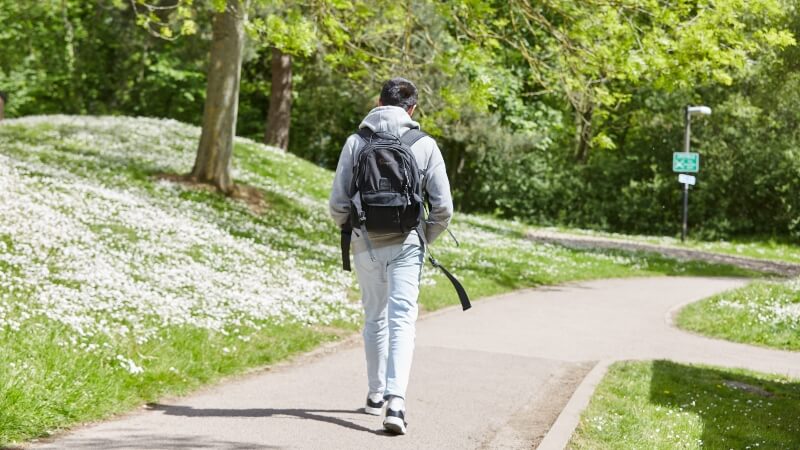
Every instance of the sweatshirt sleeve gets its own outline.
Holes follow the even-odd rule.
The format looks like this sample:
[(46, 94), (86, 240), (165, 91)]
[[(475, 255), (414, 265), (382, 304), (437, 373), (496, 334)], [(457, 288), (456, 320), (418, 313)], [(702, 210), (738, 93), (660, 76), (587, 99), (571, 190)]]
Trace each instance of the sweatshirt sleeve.
[(430, 244), (443, 232), (445, 231), (451, 219), (453, 212), (453, 205), (449, 182), (443, 158), (440, 150), (434, 140), (433, 148), (427, 168), (424, 188), (428, 195), (431, 209), (425, 225), (425, 231), (426, 239)]
[(353, 154), (355, 150), (357, 137), (354, 135), (348, 138), (342, 149), (337, 167), (329, 201), (329, 210), (332, 217), (338, 226), (341, 226), (348, 222), (350, 211), (350, 200), (349, 193), (353, 172)]

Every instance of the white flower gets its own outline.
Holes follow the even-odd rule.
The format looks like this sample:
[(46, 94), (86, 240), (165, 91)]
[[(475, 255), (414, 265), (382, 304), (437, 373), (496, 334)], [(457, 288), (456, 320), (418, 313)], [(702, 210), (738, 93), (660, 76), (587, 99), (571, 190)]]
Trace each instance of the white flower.
[[(296, 249), (286, 250), (279, 239), (288, 239), (284, 232), (229, 212), (221, 213), (208, 204), (181, 198), (184, 187), (163, 181), (147, 185), (133, 184), (124, 172), (129, 163), (178, 174), (190, 167), (199, 129), (170, 120), (54, 116), (17, 119), (7, 123), (50, 126), (40, 131), (51, 140), (46, 144), (0, 141), (0, 235), (0, 264), (14, 269), (0, 272), (0, 286), (25, 295), (24, 311), (9, 317), (8, 298), (0, 297), (0, 328), (18, 329), (21, 321), (41, 316), (70, 327), (83, 344), (99, 337), (128, 336), (143, 345), (165, 327), (188, 325), (224, 333), (227, 327), (252, 326), (267, 318), (293, 318), (305, 323), (325, 323), (354, 316), (359, 305), (349, 302), (346, 295), (353, 279), (336, 265), (337, 247), (290, 235)], [(276, 186), (268, 179), (243, 171), (242, 178), (264, 186), (305, 206), (315, 219), (304, 219), (303, 228), (325, 230), (329, 223), (325, 202)], [(312, 252), (332, 264), (298, 256), (298, 249)], [(46, 156), (57, 157), (59, 164), (45, 164)], [(269, 157), (289, 158), (275, 153)]]
[(125, 370), (132, 374), (137, 375), (143, 373), (144, 369), (136, 364), (133, 360), (126, 358), (121, 355), (117, 355), (117, 359), (119, 362), (121, 367)]

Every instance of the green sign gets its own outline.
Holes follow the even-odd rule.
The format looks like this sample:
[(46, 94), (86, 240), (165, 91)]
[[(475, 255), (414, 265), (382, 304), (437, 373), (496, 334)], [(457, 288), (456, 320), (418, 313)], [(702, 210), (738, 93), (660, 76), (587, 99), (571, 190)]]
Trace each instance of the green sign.
[(673, 152), (673, 171), (682, 173), (691, 172), (699, 172), (699, 154), (692, 152)]

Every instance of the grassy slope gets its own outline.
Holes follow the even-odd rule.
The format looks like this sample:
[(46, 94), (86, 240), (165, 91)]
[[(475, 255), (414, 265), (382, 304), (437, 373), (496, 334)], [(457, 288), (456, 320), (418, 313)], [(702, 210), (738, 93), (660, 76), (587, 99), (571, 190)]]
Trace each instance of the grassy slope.
[[(339, 270), (338, 233), (327, 216), (326, 199), (333, 174), (304, 161), (245, 140), (236, 141), (236, 178), (263, 191), (269, 204), (262, 214), (253, 214), (246, 206), (215, 194), (157, 180), (157, 173), (184, 173), (191, 165), (199, 130), (173, 121), (119, 118), (41, 117), (7, 121), (0, 125), (0, 277), (0, 383), (0, 445), (44, 435), (79, 422), (100, 418), (169, 393), (184, 393), (197, 386), (252, 367), (271, 363), (357, 329), (358, 317), (357, 293), (351, 276)], [(437, 257), (461, 279), (474, 298), (522, 287), (601, 277), (653, 275), (748, 275), (741, 270), (698, 263), (679, 263), (659, 257), (613, 252), (585, 252), (532, 243), (522, 239), (522, 226), (477, 216), (457, 215), (452, 228), (464, 244), (458, 249), (448, 237), (437, 243)], [(432, 310), (458, 302), (448, 282), (428, 266), (423, 276), (422, 308)]]
[(786, 282), (758, 282), (739, 289), (721, 294), (690, 305), (682, 310), (677, 319), (677, 324), (682, 328), (711, 336), (739, 342), (789, 350), (800, 351), (800, 284), (796, 279)]
[(702, 366), (686, 365), (665, 361), (615, 363), (597, 389), (568, 447), (572, 449), (621, 449), (625, 448), (660, 449), (692, 448), (727, 449), (763, 448), (774, 449), (800, 448), (800, 382), (770, 375)]

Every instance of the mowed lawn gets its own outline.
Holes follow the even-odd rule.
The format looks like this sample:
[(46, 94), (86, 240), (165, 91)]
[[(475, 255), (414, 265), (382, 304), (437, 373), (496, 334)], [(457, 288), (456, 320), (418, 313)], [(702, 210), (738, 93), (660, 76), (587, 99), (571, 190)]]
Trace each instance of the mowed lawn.
[(795, 351), (800, 351), (800, 280), (795, 279), (786, 281), (766, 281), (753, 283), (747, 286), (709, 298), (687, 306), (678, 314), (677, 323), (679, 327), (713, 337), (762, 346)]
[(598, 387), (567, 448), (593, 450), (612, 449), (800, 449), (800, 381), (774, 375), (697, 365), (687, 365), (666, 361), (616, 362)]
[[(327, 214), (327, 199), (333, 173), (277, 150), (243, 139), (236, 141), (234, 178), (257, 189), (265, 196), (258, 209), (207, 190), (168, 181), (170, 175), (186, 173), (191, 167), (200, 129), (170, 120), (116, 117), (43, 116), (3, 121), (0, 130), (0, 362), (0, 446), (44, 436), (73, 425), (124, 411), (167, 394), (180, 394), (223, 377), (274, 362), (356, 331), (361, 316), (353, 275), (340, 270), (339, 233)], [(592, 278), (664, 275), (753, 275), (735, 268), (698, 263), (681, 263), (653, 255), (571, 250), (527, 241), (523, 224), (458, 213), (452, 227), (462, 246), (445, 236), (434, 245), (438, 258), (457, 275), (475, 298), (518, 288)], [(423, 273), (422, 309), (431, 310), (459, 303), (447, 279), (428, 266)]]

